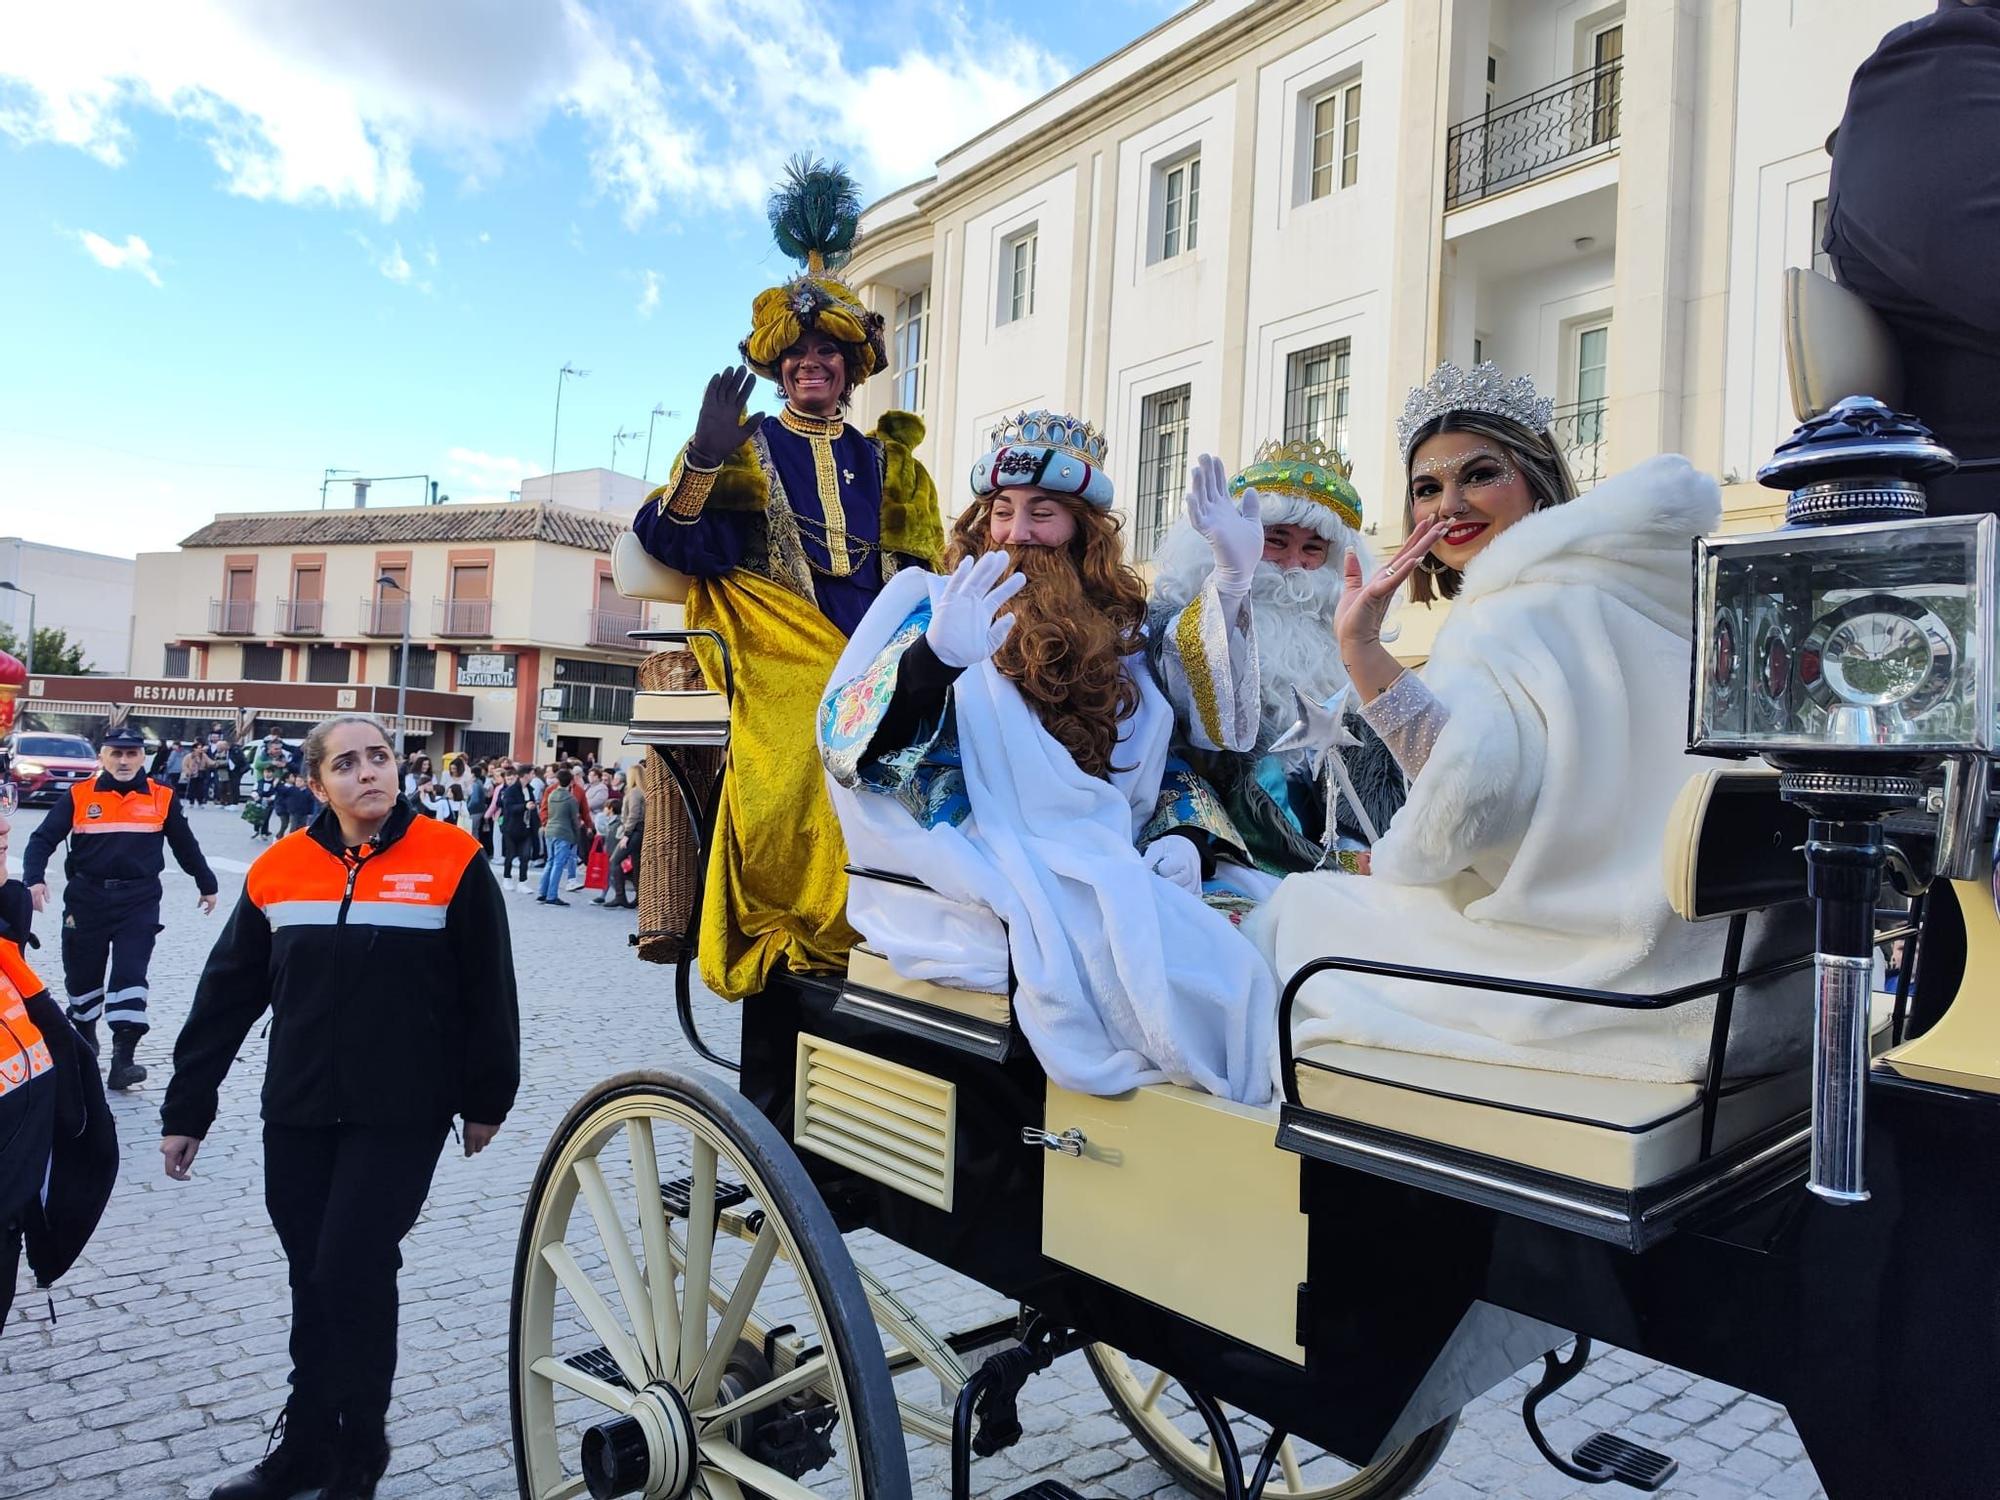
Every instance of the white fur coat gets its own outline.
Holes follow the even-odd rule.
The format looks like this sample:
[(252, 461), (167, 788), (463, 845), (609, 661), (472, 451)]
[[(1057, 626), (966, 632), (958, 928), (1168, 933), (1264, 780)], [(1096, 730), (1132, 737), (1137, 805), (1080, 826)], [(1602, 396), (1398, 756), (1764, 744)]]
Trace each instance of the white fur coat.
[[(1720, 522), (1718, 487), (1677, 455), (1652, 459), (1569, 504), (1524, 517), (1469, 563), (1459, 596), (1421, 675), (1451, 716), (1374, 855), (1372, 878), (1323, 873), (1290, 876), (1247, 927), (1284, 980), (1314, 956), (1339, 955), (1633, 992), (1653, 991), (1719, 974), (1724, 923), (1687, 924), (1669, 911), (1661, 866), (1665, 822), (1676, 795), (1701, 764), (1684, 753), (1691, 644), (1691, 540)], [(1293, 1011), (1295, 1044), (1332, 1041), (1662, 1082), (1699, 1078), (1704, 1068), (1714, 1001), (1700, 1000), (1662, 1012), (1636, 1012), (1330, 972), (1307, 982)], [(1730, 1053), (1731, 1073), (1765, 1071), (1803, 1046), (1803, 1018), (1793, 999), (1751, 994), (1739, 999)]]

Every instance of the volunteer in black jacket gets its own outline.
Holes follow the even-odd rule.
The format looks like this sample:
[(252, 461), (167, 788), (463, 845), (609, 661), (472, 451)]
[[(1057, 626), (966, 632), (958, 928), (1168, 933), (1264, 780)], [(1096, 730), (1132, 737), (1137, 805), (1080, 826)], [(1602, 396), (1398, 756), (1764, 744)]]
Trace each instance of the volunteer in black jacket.
[(248, 872), (242, 897), (208, 962), (175, 1049), (176, 1069), (161, 1112), (166, 1173), (184, 1181), (217, 1111), (217, 1091), (241, 1044), (268, 1007), (272, 1016), (262, 1104), (267, 1206), (290, 1263), (293, 1368), (280, 1445), (256, 1468), (214, 1490), (214, 1500), (271, 1500), (324, 1484), (323, 1500), (371, 1497), (390, 1456), (384, 1427), (396, 1361), (398, 1245), (419, 1216), (453, 1115), (462, 1116), (468, 1157), (490, 1143), (515, 1098), (519, 1072), (518, 1011), (504, 901), (475, 840), (457, 827), (413, 815), (401, 798), (390, 738), (374, 719), (341, 716), (318, 726), (306, 740), (302, 758), (310, 786), (324, 806), (307, 831), (264, 850)]

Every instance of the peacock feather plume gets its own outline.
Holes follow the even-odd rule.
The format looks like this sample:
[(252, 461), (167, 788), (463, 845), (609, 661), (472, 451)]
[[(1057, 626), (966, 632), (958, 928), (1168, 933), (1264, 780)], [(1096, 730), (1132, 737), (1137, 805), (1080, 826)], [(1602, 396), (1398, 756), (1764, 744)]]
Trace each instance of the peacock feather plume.
[(813, 273), (840, 266), (854, 243), (862, 205), (857, 184), (843, 166), (804, 156), (793, 157), (786, 165), (784, 178), (768, 202), (768, 221), (778, 247)]

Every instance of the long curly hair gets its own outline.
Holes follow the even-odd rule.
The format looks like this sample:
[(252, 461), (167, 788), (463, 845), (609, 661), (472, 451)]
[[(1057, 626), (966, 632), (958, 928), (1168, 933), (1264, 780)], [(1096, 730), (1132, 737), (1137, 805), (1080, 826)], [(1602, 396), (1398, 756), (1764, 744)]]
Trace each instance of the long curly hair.
[[(1031, 582), (1007, 605), (1016, 623), (993, 659), (998, 670), (1016, 684), (1046, 728), (1088, 775), (1108, 776), (1120, 729), (1140, 704), (1138, 688), (1123, 668), (1123, 658), (1141, 649), (1146, 597), (1143, 582), (1123, 560), (1119, 516), (1072, 497), (1058, 497), (1076, 520), (1076, 534), (1066, 548), (1012, 548), (1013, 563)], [(991, 550), (990, 497), (976, 500), (956, 520), (945, 565), (948, 572), (964, 558)]]

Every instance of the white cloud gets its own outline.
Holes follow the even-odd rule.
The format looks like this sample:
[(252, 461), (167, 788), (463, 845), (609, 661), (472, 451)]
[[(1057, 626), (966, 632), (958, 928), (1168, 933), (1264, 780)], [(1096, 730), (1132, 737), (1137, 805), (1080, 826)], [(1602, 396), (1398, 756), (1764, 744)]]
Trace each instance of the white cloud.
[(378, 263), (378, 268), (383, 276), (392, 281), (401, 284), (409, 284), (413, 273), (412, 266), (404, 254), (400, 242), (396, 242), (388, 253)]
[(642, 293), (636, 308), (637, 313), (643, 318), (650, 318), (660, 305), (661, 297), (662, 278), (659, 272), (648, 268), (642, 274)]
[(152, 265), (153, 256), (151, 249), (143, 238), (129, 233), (122, 245), (115, 244), (102, 236), (88, 230), (79, 232), (78, 238), (86, 252), (102, 266), (114, 270), (130, 270), (141, 276), (157, 288), (164, 284)]
[(0, 4), (0, 133), (18, 142), (68, 145), (118, 167), (135, 151), (134, 116), (148, 112), (172, 119), (205, 143), (227, 191), (254, 199), (360, 208), (389, 221), (420, 203), (419, 154), (440, 156), (462, 180), (491, 182), (507, 156), (559, 112), (582, 123), (592, 184), (618, 204), (629, 227), (654, 219), (669, 202), (741, 209), (759, 207), (785, 154), (803, 146), (846, 157), (872, 193), (923, 174), (939, 154), (1056, 83), (1065, 69), (1047, 50), (1011, 31), (974, 27), (958, 9), (944, 11), (940, 42), (874, 65), (846, 55), (823, 10), (805, 0), (661, 0), (646, 14), (654, 43), (630, 33), (632, 11), (609, 15), (599, 0), (345, 0), (337, 5), (244, 4), (242, 0), (97, 0), (97, 4)]
[(501, 456), (463, 447), (451, 447), (447, 453), (444, 471), (455, 487), (449, 491), (455, 501), (506, 501), (512, 491), (517, 491), (529, 469), (519, 458)]

